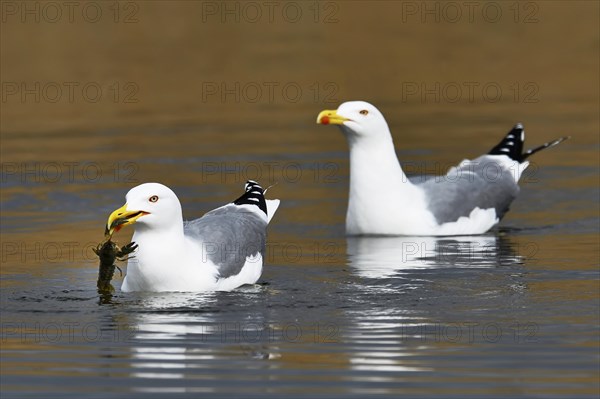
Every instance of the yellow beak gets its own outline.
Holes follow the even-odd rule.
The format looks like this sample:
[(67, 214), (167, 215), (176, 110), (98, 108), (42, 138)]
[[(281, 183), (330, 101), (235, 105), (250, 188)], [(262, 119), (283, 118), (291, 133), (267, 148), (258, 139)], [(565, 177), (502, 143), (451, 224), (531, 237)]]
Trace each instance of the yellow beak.
[(317, 124), (322, 124), (326, 125), (329, 124), (342, 125), (346, 121), (351, 120), (339, 115), (336, 110), (325, 110), (320, 112), (317, 118)]
[(126, 204), (112, 212), (109, 217), (107, 223), (105, 230), (105, 236), (112, 237), (113, 233), (118, 231), (124, 226), (132, 224), (136, 222), (138, 218), (147, 214), (149, 212), (139, 211), (127, 211), (127, 204)]

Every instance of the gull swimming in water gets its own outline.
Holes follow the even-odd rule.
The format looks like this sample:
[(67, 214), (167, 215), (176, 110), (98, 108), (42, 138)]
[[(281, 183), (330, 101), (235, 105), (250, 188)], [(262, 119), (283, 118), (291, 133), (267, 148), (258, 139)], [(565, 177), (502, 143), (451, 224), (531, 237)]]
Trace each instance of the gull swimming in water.
[(350, 182), (349, 199), (346, 220), (346, 230), (349, 235), (430, 235), (434, 236), (483, 234), (500, 221), (519, 192), (518, 180), (529, 164), (526, 160), (529, 156), (543, 149), (553, 147), (569, 137), (563, 137), (522, 153), (525, 136), (523, 126), (518, 123), (490, 152), (472, 160), (463, 160), (457, 167), (452, 167), (444, 177), (431, 177), (425, 180), (411, 181), (405, 175), (396, 156), (390, 130), (381, 112), (371, 104), (361, 101), (342, 103), (337, 110), (324, 110), (317, 116), (317, 123), (338, 125), (347, 139), (350, 150)]
[(266, 244), (266, 227), (280, 204), (280, 200), (265, 200), (263, 188), (254, 181), (246, 181), (244, 194), (233, 202), (208, 212), (201, 218), (187, 222), (183, 221), (181, 204), (175, 192), (160, 183), (145, 183), (131, 189), (126, 196), (126, 204), (109, 215), (105, 233), (110, 236), (124, 226), (136, 223), (132, 241), (139, 245), (134, 257), (128, 260), (127, 273), (122, 285), (122, 291), (203, 291), (232, 290), (244, 284), (254, 284), (261, 276)]

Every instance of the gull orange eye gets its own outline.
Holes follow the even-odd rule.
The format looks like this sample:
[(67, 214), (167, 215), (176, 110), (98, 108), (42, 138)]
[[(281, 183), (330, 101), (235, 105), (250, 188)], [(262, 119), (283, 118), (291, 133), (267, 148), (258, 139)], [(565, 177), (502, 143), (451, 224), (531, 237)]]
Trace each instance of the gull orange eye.
[(150, 197), (149, 200), (150, 202), (154, 203), (158, 201), (159, 197), (155, 195), (154, 195)]
[(369, 111), (367, 110), (362, 110), (359, 112), (361, 115), (366, 115), (364, 116), (368, 115)]

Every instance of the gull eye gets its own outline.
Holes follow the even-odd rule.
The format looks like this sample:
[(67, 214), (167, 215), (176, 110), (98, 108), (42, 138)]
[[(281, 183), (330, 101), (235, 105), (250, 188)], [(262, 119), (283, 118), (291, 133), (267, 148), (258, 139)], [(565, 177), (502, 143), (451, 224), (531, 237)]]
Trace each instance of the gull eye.
[(154, 195), (149, 198), (149, 202), (150, 202), (154, 203), (158, 201), (159, 197), (156, 195)]
[(367, 110), (362, 110), (358, 112), (362, 115), (366, 115), (364, 116), (368, 115), (369, 111)]

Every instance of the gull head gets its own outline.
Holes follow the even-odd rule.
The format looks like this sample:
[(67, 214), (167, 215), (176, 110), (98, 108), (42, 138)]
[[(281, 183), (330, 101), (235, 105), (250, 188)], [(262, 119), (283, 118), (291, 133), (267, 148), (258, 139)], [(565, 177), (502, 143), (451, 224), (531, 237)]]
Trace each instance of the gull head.
[(330, 124), (339, 126), (344, 134), (349, 138), (355, 138), (368, 137), (377, 138), (384, 135), (389, 136), (389, 129), (384, 117), (376, 107), (369, 103), (362, 101), (350, 101), (340, 105), (337, 110), (325, 110), (319, 113), (316, 123), (325, 125)]
[(131, 189), (126, 196), (126, 204), (112, 212), (108, 219), (105, 232), (106, 237), (111, 237), (113, 233), (119, 231), (122, 227), (136, 223), (142, 227), (151, 229), (164, 230), (182, 224), (182, 212), (179, 200), (174, 192), (164, 185), (157, 183), (145, 183)]

